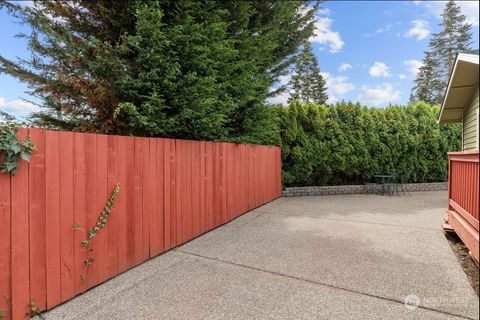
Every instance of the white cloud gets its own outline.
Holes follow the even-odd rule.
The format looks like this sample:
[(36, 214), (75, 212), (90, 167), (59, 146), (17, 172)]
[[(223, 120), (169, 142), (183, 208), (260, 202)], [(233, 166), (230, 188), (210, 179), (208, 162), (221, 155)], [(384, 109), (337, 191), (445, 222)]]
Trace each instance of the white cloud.
[(344, 43), (339, 33), (331, 30), (331, 27), (333, 20), (329, 18), (325, 17), (318, 17), (316, 22), (314, 23), (315, 29), (315, 33), (309, 40), (313, 43), (317, 43), (321, 45), (320, 49), (323, 50), (326, 48), (323, 46), (328, 46), (331, 53), (336, 53), (340, 51), (343, 47)]
[(389, 77), (390, 75), (389, 67), (384, 63), (380, 62), (374, 62), (374, 64), (369, 70), (369, 74), (373, 77)]
[(357, 100), (363, 104), (377, 106), (385, 105), (397, 101), (399, 98), (401, 93), (393, 88), (393, 85), (390, 83), (385, 83), (375, 86), (371, 86), (365, 85), (361, 87), (362, 92)]
[(270, 97), (266, 99), (266, 103), (268, 104), (275, 105), (279, 104), (283, 105), (287, 105), (288, 104), (288, 100), (290, 97), (290, 95), (288, 91), (285, 91), (273, 97)]
[[(267, 98), (266, 103), (274, 105), (279, 104), (283, 105), (287, 105), (288, 103), (288, 99), (290, 98), (290, 94), (287, 86), (287, 89), (280, 93), (275, 96)], [(294, 73), (287, 73), (289, 74), (279, 76), (277, 83), (278, 85), (275, 86), (271, 88), (271, 92), (279, 88), (277, 87), (288, 85)]]
[[(475, 27), (479, 27), (479, 1), (454, 1), (460, 7), (461, 13), (466, 16), (466, 21), (471, 24)], [(447, 1), (414, 1), (414, 5), (421, 6), (427, 9), (427, 13), (435, 17), (440, 20)]]
[(330, 73), (326, 72), (321, 72), (321, 74), (324, 78), (325, 79), (328, 93), (329, 96), (340, 95), (347, 93), (355, 89), (355, 86), (351, 83), (348, 82), (348, 77), (340, 76), (332, 76)]
[(377, 34), (382, 34), (380, 33), (388, 32), (392, 27), (392, 25), (391, 24), (387, 24), (386, 26), (376, 29), (374, 33), (368, 33), (364, 35), (367, 37), (372, 37)]
[(414, 26), (403, 35), (408, 38), (414, 37), (418, 40), (422, 40), (426, 38), (427, 38), (430, 33), (429, 25), (427, 21), (423, 20), (414, 20), (410, 22)]
[(456, 1), (456, 2), (460, 7), (461, 11), (466, 17), (466, 22), (471, 24), (471, 25), (475, 27), (479, 27), (480, 23), (479, 22), (479, 1)]
[(338, 98), (332, 95), (329, 95), (328, 99), (326, 100), (326, 104), (336, 104), (334, 103), (338, 102)]
[(5, 112), (14, 116), (18, 116), (21, 117), (29, 115), (30, 113), (40, 111), (40, 107), (37, 106), (32, 103), (22, 100), (12, 100), (8, 101), (4, 98), (0, 96), (0, 109)]
[(352, 68), (353, 67), (349, 64), (347, 63), (343, 63), (338, 67), (338, 71), (342, 72)]
[(398, 76), (400, 80), (405, 80), (407, 78), (405, 74), (399, 74)]
[(33, 7), (35, 5), (34, 1), (27, 1), (23, 0), (20, 0), (16, 1), (12, 1), (14, 4), (19, 5), (25, 7)]
[(316, 13), (316, 14), (321, 15), (330, 15), (331, 12), (330, 9), (326, 8), (319, 8)]
[(407, 60), (403, 61), (403, 64), (407, 67), (407, 71), (413, 76), (416, 76), (419, 71), (419, 68), (424, 64), (420, 61), (416, 60), (412, 59), (413, 60)]
[(278, 81), (278, 82), (280, 86), (287, 85), (290, 81), (292, 77), (292, 74), (290, 73), (285, 75), (280, 75)]

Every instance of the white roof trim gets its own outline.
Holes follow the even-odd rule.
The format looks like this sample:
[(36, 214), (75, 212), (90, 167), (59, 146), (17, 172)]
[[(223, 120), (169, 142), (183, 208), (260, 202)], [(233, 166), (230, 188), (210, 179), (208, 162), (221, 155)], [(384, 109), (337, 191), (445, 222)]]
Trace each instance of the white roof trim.
[(441, 108), (438, 118), (437, 123), (439, 123), (444, 111), (444, 108), (448, 94), (449, 93), (453, 78), (459, 61), (461, 61), (479, 65), (480, 60), (480, 56), (477, 54), (458, 53), (456, 58), (455, 61), (454, 66), (450, 75), (449, 74), (448, 84), (444, 97)]
[(459, 53), (457, 59), (458, 60), (459, 60), (475, 64), (480, 64), (479, 61), (480, 60), (479, 55), (475, 54), (473, 54)]

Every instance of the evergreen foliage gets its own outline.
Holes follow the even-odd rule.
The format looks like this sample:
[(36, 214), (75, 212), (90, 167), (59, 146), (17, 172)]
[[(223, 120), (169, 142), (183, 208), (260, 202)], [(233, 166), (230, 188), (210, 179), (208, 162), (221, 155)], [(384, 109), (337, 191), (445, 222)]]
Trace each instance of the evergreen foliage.
[(309, 41), (306, 41), (303, 45), (303, 51), (296, 57), (294, 74), (290, 82), (290, 92), (291, 100), (297, 100), (304, 103), (308, 103), (325, 104), (327, 99), (328, 99), (326, 83), (321, 74), (316, 56), (313, 53), (311, 45)]
[(442, 22), (440, 25), (443, 29), (438, 33), (433, 34), (429, 42), (429, 51), (425, 52), (425, 56), (423, 62), (423, 66), (419, 69), (411, 95), (410, 102), (424, 101), (429, 104), (436, 104), (438, 105), (442, 103), (448, 81), (449, 72), (452, 70), (455, 59), (457, 53), (466, 52), (471, 50), (472, 38), (471, 25), (467, 23), (465, 15), (461, 14), (460, 8), (453, 0), (449, 0), (442, 14)]
[(275, 107), (279, 118), (283, 167), (282, 173), (284, 186), (335, 185), (361, 183), (362, 172), (368, 175), (398, 173), (403, 182), (422, 182), (447, 181), (447, 152), (460, 150), (460, 126), (456, 124), (445, 126), (436, 124), (439, 108), (420, 103), (404, 107), (398, 106), (391, 106), (384, 109), (368, 108), (349, 102), (343, 102), (329, 107), (313, 104), (304, 104), (293, 102), (287, 107)]
[(274, 143), (269, 111), (263, 102), (270, 94), (269, 89), (293, 62), (299, 48), (313, 33), (313, 15), (319, 4), (302, 1), (226, 1), (213, 0), (191, 1), (153, 1), (143, 0), (121, 1), (57, 1), (53, 0), (35, 1), (35, 6), (21, 6), (17, 3), (0, 0), (0, 7), (4, 7), (33, 29), (30, 35), (21, 35), (28, 40), (32, 58), (28, 60), (11, 61), (0, 55), (0, 71), (28, 83), (32, 95), (40, 99), (45, 109), (34, 117), (35, 124), (46, 127), (80, 131), (198, 139), (245, 141), (259, 143)]

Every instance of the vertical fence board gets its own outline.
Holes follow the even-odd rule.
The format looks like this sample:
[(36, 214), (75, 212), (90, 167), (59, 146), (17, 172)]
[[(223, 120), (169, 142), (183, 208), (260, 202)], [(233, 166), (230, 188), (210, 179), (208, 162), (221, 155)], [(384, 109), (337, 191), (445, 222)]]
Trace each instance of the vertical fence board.
[(116, 215), (118, 216), (117, 244), (117, 251), (118, 271), (119, 273), (124, 271), (128, 268), (127, 249), (127, 241), (128, 237), (127, 230), (127, 174), (128, 171), (127, 166), (127, 138), (119, 136), (118, 139), (118, 181), (120, 185), (120, 192), (117, 199), (116, 210)]
[(227, 143), (220, 143), (221, 151), (221, 183), (220, 181), (221, 187), (221, 197), (222, 219), (222, 224), (223, 224), (229, 221), (229, 214), (227, 208), (227, 160), (226, 156), (227, 150)]
[(149, 140), (150, 146), (150, 156), (149, 160), (150, 168), (150, 173), (149, 186), (147, 190), (152, 203), (152, 210), (150, 228), (150, 256), (152, 257), (164, 252), (164, 227), (163, 206), (164, 190), (163, 192), (164, 177), (163, 179), (164, 171), (164, 139), (155, 139), (153, 138)]
[(74, 284), (74, 272), (73, 233), (72, 226), (74, 222), (73, 210), (74, 206), (73, 191), (73, 133), (69, 132), (60, 132), (60, 142), (59, 146), (61, 158), (59, 163), (60, 175), (60, 179), (59, 183), (60, 187), (60, 233), (61, 255), (61, 293), (62, 301), (70, 300), (75, 295)]
[(220, 162), (221, 164), (220, 153), (220, 144), (213, 144), (212, 148), (213, 150), (212, 160), (213, 162), (213, 179), (212, 183), (213, 195), (213, 207), (214, 223), (213, 227), (216, 227), (220, 225), (222, 220), (221, 211), (221, 169)]
[(226, 199), (227, 215), (226, 219), (228, 220), (234, 218), (234, 204), (235, 196), (233, 184), (235, 180), (230, 178), (230, 174), (232, 173), (233, 165), (231, 161), (232, 155), (232, 147), (231, 149), (232, 144), (226, 142), (225, 147), (225, 167), (226, 177), (225, 181), (226, 189)]
[[(95, 223), (98, 219), (105, 206), (109, 196), (108, 183), (108, 136), (104, 135), (98, 135), (97, 138), (97, 195), (97, 206)], [(94, 262), (97, 267), (97, 276), (98, 282), (104, 282), (108, 277), (108, 232), (107, 228), (103, 228), (97, 233), (92, 241), (96, 243), (97, 251), (93, 253), (95, 260)], [(89, 226), (89, 228), (93, 228), (95, 224), (93, 225)]]
[(175, 213), (176, 201), (175, 195), (176, 191), (175, 179), (176, 175), (175, 166), (175, 140), (169, 139), (164, 139), (164, 152), (163, 156), (164, 166), (164, 222), (165, 223), (164, 228), (165, 250), (170, 249), (176, 245), (176, 217)]
[(254, 208), (254, 194), (256, 190), (254, 190), (253, 186), (253, 182), (255, 178), (254, 173), (254, 161), (255, 157), (254, 156), (253, 147), (250, 145), (248, 145), (248, 178), (249, 176), (248, 183), (248, 210), (250, 210)]
[(142, 163), (142, 177), (141, 181), (142, 195), (142, 259), (148, 259), (151, 255), (151, 230), (152, 224), (155, 220), (154, 216), (155, 206), (155, 201), (153, 197), (155, 190), (155, 185), (154, 181), (156, 173), (156, 165), (155, 160), (152, 156), (152, 152), (156, 152), (156, 150), (151, 150), (156, 148), (156, 145), (150, 144), (150, 138), (141, 138), (140, 143), (141, 143)]
[(46, 246), (45, 209), (45, 131), (38, 129), (30, 129), (29, 134), (36, 147), (36, 151), (32, 155), (30, 160), (29, 181), (29, 217), (30, 233), (29, 237), (30, 243), (30, 296), (32, 300), (39, 309), (46, 309)]
[(176, 205), (176, 232), (176, 245), (183, 243), (183, 238), (184, 228), (182, 216), (184, 208), (181, 200), (182, 200), (184, 184), (182, 172), (185, 172), (185, 160), (183, 154), (184, 147), (182, 140), (175, 140), (175, 147), (176, 167), (175, 178), (176, 184), (175, 193), (176, 197), (175, 201)]
[(74, 223), (82, 226), (82, 230), (75, 230), (73, 240), (75, 266), (74, 267), (74, 273), (75, 293), (77, 294), (86, 290), (87, 281), (81, 279), (86, 276), (85, 271), (85, 261), (87, 258), (87, 249), (81, 247), (81, 242), (88, 238), (86, 227), (86, 182), (85, 175), (86, 177), (85, 140), (85, 134), (75, 133), (74, 136), (74, 159), (73, 163), (74, 167)]
[(150, 252), (149, 242), (150, 238), (150, 226), (153, 202), (150, 198), (150, 194), (148, 189), (149, 185), (148, 181), (151, 177), (150, 167), (149, 162), (150, 158), (149, 143), (148, 138), (139, 138), (141, 158), (141, 179), (140, 184), (142, 195), (142, 253), (139, 262), (146, 260), (149, 256)]
[(3, 230), (0, 234), (0, 310), (4, 310), (7, 319), (11, 319), (11, 310), (10, 306), (11, 294), (11, 254), (10, 250), (11, 244), (10, 240), (11, 234), (11, 208), (10, 177), (9, 173), (0, 172), (0, 226), (2, 226)]
[(184, 193), (182, 201), (182, 205), (185, 205), (185, 210), (182, 211), (182, 217), (185, 228), (184, 231), (184, 236), (183, 243), (193, 238), (193, 224), (192, 199), (192, 186), (193, 182), (192, 171), (192, 145), (193, 145), (192, 141), (185, 141), (185, 148), (184, 152), (186, 171), (182, 174), (184, 177)]
[(200, 195), (201, 191), (200, 184), (201, 179), (200, 174), (201, 174), (200, 165), (201, 167), (200, 143), (192, 142), (191, 161), (191, 173), (192, 181), (190, 185), (191, 196), (192, 230), (192, 237), (195, 237), (201, 234), (203, 230), (201, 228), (201, 212)]
[(151, 257), (155, 256), (154, 250), (158, 242), (157, 236), (159, 236), (157, 229), (158, 224), (157, 207), (157, 203), (155, 197), (157, 193), (156, 187), (157, 187), (156, 181), (157, 177), (157, 162), (156, 164), (157, 145), (155, 139), (151, 138), (150, 139), (146, 138), (149, 147), (146, 159), (147, 160), (146, 167), (146, 173), (143, 180), (144, 184), (144, 192), (143, 196), (144, 208), (144, 215), (148, 216), (148, 224), (145, 226), (148, 231), (148, 238), (143, 239), (147, 241), (148, 249), (148, 256)]
[(142, 163), (142, 153), (143, 149), (141, 143), (141, 138), (134, 138), (135, 143), (134, 162), (134, 178), (133, 182), (134, 186), (133, 198), (134, 204), (133, 218), (134, 231), (135, 255), (134, 264), (137, 265), (141, 260), (143, 256), (143, 227), (142, 214), (143, 216), (142, 207)]
[(199, 198), (200, 204), (199, 212), (200, 228), (201, 232), (204, 232), (208, 230), (206, 222), (206, 209), (205, 196), (206, 190), (205, 181), (206, 175), (205, 168), (206, 164), (205, 153), (205, 142), (201, 140), (200, 144), (199, 153), (200, 160), (199, 158), (200, 163), (199, 186), (199, 191), (198, 189), (200, 200)]
[[(19, 161), (17, 173), (11, 177), (11, 224), (12, 228), (11, 239), (11, 266), (12, 274), (11, 293), (12, 299), (11, 303), (12, 307), (12, 319), (23, 319), (29, 308), (30, 298), (29, 257), (29, 195), (29, 165), (24, 161)], [(18, 140), (25, 140), (28, 134), (26, 129), (19, 129), (18, 136)]]
[(127, 248), (127, 268), (132, 267), (135, 263), (135, 248), (136, 243), (135, 241), (136, 237), (135, 216), (136, 213), (135, 202), (135, 143), (134, 138), (130, 137), (126, 137), (126, 156), (127, 180), (126, 185), (124, 188), (124, 194), (126, 202), (126, 227), (127, 242), (126, 240)]
[(213, 186), (214, 180), (214, 173), (213, 150), (213, 142), (205, 142), (205, 152), (204, 156), (205, 160), (205, 212), (206, 230), (209, 230), (213, 228), (215, 224), (215, 220), (214, 196), (214, 190)]
[(165, 227), (164, 229), (165, 222), (164, 199), (164, 187), (165, 181), (164, 170), (165, 164), (164, 157), (165, 139), (153, 139), (151, 143), (156, 143), (156, 148), (155, 152), (157, 152), (151, 156), (155, 157), (156, 173), (155, 183), (156, 187), (155, 202), (156, 200), (156, 213), (157, 233), (155, 236), (156, 239), (155, 252), (156, 255), (161, 253), (165, 251)]
[[(107, 259), (107, 277), (110, 278), (114, 276), (118, 273), (117, 241), (118, 237), (118, 221), (117, 202), (115, 202), (112, 208), (112, 212), (108, 218), (107, 225), (102, 231), (106, 231), (107, 239), (108, 256)], [(114, 136), (108, 136), (107, 143), (108, 152), (107, 155), (107, 186), (108, 196), (109, 198), (118, 181), (118, 137)]]
[[(97, 202), (98, 188), (97, 184), (98, 182), (98, 176), (99, 172), (97, 166), (97, 160), (98, 156), (97, 151), (97, 135), (93, 134), (86, 134), (85, 140), (86, 180), (86, 225), (82, 226), (87, 231), (84, 236), (88, 237), (88, 231), (95, 226), (99, 215)], [(86, 280), (88, 288), (95, 286), (98, 282), (98, 261), (94, 261), (86, 270)], [(88, 252), (88, 256), (96, 258), (98, 251), (98, 242), (94, 240), (89, 244), (89, 248), (93, 251)]]

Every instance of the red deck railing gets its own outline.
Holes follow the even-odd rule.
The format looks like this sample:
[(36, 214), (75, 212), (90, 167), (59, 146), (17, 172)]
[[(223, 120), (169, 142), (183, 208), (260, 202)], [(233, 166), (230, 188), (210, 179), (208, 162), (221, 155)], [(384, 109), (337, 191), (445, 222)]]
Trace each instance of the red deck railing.
[(479, 194), (479, 150), (475, 151), (453, 152), (448, 154), (449, 160), (449, 190), (448, 219), (449, 223), (471, 252), (477, 261), (479, 260)]
[[(17, 175), (0, 174), (0, 311), (6, 312), (6, 319), (25, 319), (32, 300), (40, 310), (51, 308), (126, 270), (231, 220), (243, 213), (281, 196), (281, 160), (279, 147), (245, 145), (229, 143), (75, 133), (37, 129), (20, 129), (19, 136), (22, 140), (30, 135), (37, 148), (29, 163), (20, 160)], [(121, 189), (107, 224), (90, 244), (91, 252), (81, 247), (81, 241), (87, 239), (87, 231), (94, 226), (113, 188), (118, 181)], [(96, 258), (87, 269), (85, 262), (90, 256)], [(73, 224), (79, 224), (82, 229), (74, 230)]]

